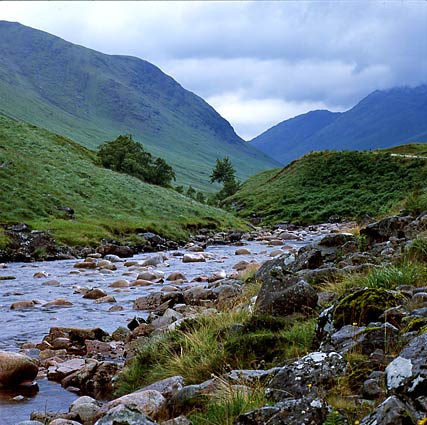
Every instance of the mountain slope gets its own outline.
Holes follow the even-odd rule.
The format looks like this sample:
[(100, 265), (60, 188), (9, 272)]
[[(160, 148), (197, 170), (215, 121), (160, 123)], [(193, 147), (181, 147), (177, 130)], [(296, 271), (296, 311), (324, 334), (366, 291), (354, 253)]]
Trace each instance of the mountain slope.
[[(120, 239), (128, 237), (137, 238), (136, 234), (145, 231), (152, 231), (173, 239), (186, 238), (189, 231), (200, 227), (211, 228), (236, 227), (241, 226), (237, 219), (221, 210), (203, 205), (183, 196), (172, 190), (146, 184), (135, 178), (108, 170), (96, 165), (96, 157), (95, 153), (72, 141), (29, 124), (15, 121), (0, 115), (0, 222), (11, 222), (24, 221), (39, 229), (49, 229), (59, 241), (69, 244), (85, 245), (98, 242), (105, 237)], [(69, 220), (63, 210), (64, 206), (74, 210), (74, 220)]]
[(350, 151), (341, 152), (327, 151), (310, 153), (281, 169), (271, 170), (260, 173), (247, 180), (233, 197), (227, 198), (226, 202), (237, 206), (239, 215), (248, 218), (253, 214), (262, 218), (264, 223), (279, 223), (285, 221), (305, 224), (326, 221), (332, 216), (338, 216), (347, 219), (352, 219), (368, 215), (375, 217), (389, 212), (390, 208), (413, 192), (427, 188), (427, 156), (409, 157), (402, 155), (420, 155), (427, 151), (419, 145), (407, 145), (389, 151), (401, 155), (393, 156), (387, 152), (380, 151), (374, 152)]
[(294, 159), (300, 156), (300, 149), (299, 144), (303, 141), (335, 121), (341, 114), (332, 112), (325, 110), (318, 110), (306, 113), (280, 123), (253, 139), (249, 142), (258, 149), (284, 163), (289, 161), (288, 157)]
[(228, 155), (236, 167), (238, 176), (244, 178), (260, 170), (277, 166), (276, 162), (246, 143), (236, 135), (231, 125), (201, 98), (181, 87), (177, 82), (150, 63), (134, 57), (106, 55), (80, 46), (74, 45), (50, 34), (15, 23), (0, 21), (0, 111), (9, 116), (24, 120), (71, 138), (87, 147), (94, 148), (104, 141), (113, 139), (120, 134), (131, 134), (156, 156), (163, 157), (175, 167), (180, 183), (191, 183), (198, 187), (209, 188), (208, 177), (216, 159)]
[[(283, 122), (274, 127), (276, 138), (272, 138), (269, 130), (256, 138), (252, 141), (254, 145), (268, 154), (276, 153), (275, 158), (287, 163), (311, 151), (330, 150), (344, 150), (348, 149), (365, 150), (383, 148), (411, 142), (427, 142), (427, 85), (422, 85), (414, 88), (403, 87), (373, 92), (351, 109), (338, 115), (334, 115), (335, 119), (312, 134), (296, 134), (290, 137), (288, 129), (296, 121), (304, 119), (303, 124), (308, 128), (312, 127), (315, 116), (307, 114)], [(282, 154), (277, 154), (278, 150)]]

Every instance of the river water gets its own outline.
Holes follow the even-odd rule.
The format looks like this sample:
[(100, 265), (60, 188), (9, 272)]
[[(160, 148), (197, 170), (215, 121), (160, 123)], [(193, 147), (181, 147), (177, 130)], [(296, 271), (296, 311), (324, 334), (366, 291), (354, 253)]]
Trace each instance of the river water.
[[(12, 263), (0, 271), (0, 277), (14, 277), (14, 279), (0, 280), (0, 316), (1, 320), (0, 343), (0, 350), (17, 351), (22, 343), (30, 342), (39, 343), (52, 327), (57, 326), (90, 328), (99, 327), (110, 333), (120, 326), (124, 326), (136, 315), (144, 317), (147, 313), (133, 310), (133, 301), (153, 291), (159, 291), (163, 285), (159, 283), (146, 287), (134, 287), (116, 290), (108, 286), (113, 282), (119, 279), (135, 280), (140, 270), (125, 267), (123, 263), (116, 263), (117, 271), (79, 270), (74, 267), (76, 260), (64, 260), (62, 261), (26, 263)], [(238, 247), (231, 245), (210, 245), (205, 251), (212, 256), (204, 263), (182, 263), (182, 257), (170, 252), (163, 252), (168, 259), (154, 268), (165, 273), (166, 278), (171, 271), (183, 272), (189, 282), (197, 276), (208, 275), (223, 269), (228, 275), (233, 271), (232, 267), (241, 260), (262, 262), (269, 258), (270, 251), (284, 247), (270, 246), (254, 241), (245, 243), (244, 247), (252, 254), (235, 256), (235, 252)], [(28, 418), (31, 411), (66, 411), (71, 403), (77, 396), (63, 389), (60, 385), (43, 379), (38, 381), (39, 391), (34, 394), (24, 394), (24, 399), (20, 401), (12, 400), (18, 393), (0, 389), (0, 425), (13, 425)], [(114, 297), (123, 310), (110, 312), (111, 303), (96, 304), (93, 300), (84, 299), (78, 291), (79, 287), (101, 288)], [(11, 310), (11, 303), (24, 300), (36, 300), (36, 307), (25, 310)], [(59, 298), (65, 298), (74, 304), (68, 307), (46, 307), (42, 305)], [(313, 235), (303, 242), (289, 241), (286, 246), (298, 247), (314, 239)], [(135, 255), (131, 260), (141, 261), (159, 253)], [(40, 278), (34, 276), (36, 272), (44, 272), (49, 276)]]

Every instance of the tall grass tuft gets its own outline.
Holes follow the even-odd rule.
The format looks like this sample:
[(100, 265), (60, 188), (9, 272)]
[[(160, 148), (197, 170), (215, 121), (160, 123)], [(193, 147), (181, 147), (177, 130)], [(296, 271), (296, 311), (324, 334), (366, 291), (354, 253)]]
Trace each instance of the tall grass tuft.
[(209, 397), (209, 401), (203, 411), (193, 413), (189, 418), (194, 425), (232, 425), (236, 417), (242, 414), (268, 404), (265, 395), (265, 387), (258, 382), (254, 383), (249, 387), (245, 385), (234, 385), (224, 380), (219, 379), (220, 384), (218, 389)]

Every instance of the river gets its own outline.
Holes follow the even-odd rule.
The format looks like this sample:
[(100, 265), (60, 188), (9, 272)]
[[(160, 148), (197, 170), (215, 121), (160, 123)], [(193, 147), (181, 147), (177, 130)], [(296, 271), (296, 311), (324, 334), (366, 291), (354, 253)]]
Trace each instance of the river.
[[(136, 315), (144, 317), (148, 313), (133, 310), (133, 301), (137, 298), (160, 289), (163, 284), (159, 283), (144, 287), (139, 286), (116, 290), (108, 286), (113, 282), (119, 279), (135, 280), (139, 271), (117, 263), (117, 271), (79, 270), (74, 267), (76, 260), (64, 260), (62, 261), (26, 263), (9, 263), (0, 272), (0, 287), (0, 311), (1, 317), (0, 350), (17, 351), (23, 343), (32, 342), (36, 343), (40, 342), (52, 326), (80, 327), (84, 328), (99, 327), (110, 333), (120, 326), (124, 326)], [(209, 275), (223, 269), (228, 275), (233, 271), (232, 267), (241, 260), (262, 262), (270, 258), (270, 252), (280, 248), (253, 241), (247, 241), (244, 245), (252, 254), (235, 256), (235, 252), (238, 247), (234, 245), (211, 245), (205, 251), (213, 257), (202, 263), (182, 263), (182, 256), (177, 256), (175, 252), (163, 252), (167, 260), (154, 268), (165, 273), (165, 277), (172, 271), (182, 272), (189, 281), (198, 276)], [(21, 392), (0, 390), (0, 425), (13, 425), (28, 418), (32, 411), (66, 411), (71, 403), (78, 396), (63, 389), (59, 384), (42, 379), (38, 381), (39, 392), (25, 394)], [(93, 300), (83, 298), (78, 287), (95, 287), (103, 289), (114, 297), (123, 310), (119, 311), (110, 311), (111, 303), (96, 304)], [(9, 307), (15, 302), (24, 300), (36, 300), (36, 307), (26, 310), (13, 310)], [(43, 307), (45, 303), (60, 298), (65, 298), (73, 303), (71, 307)], [(304, 242), (288, 241), (287, 246), (298, 247), (317, 237), (312, 233)], [(135, 255), (131, 260), (140, 261), (160, 253)], [(43, 272), (48, 276), (40, 278), (33, 276), (38, 272)], [(24, 395), (23, 399), (19, 401), (12, 399), (17, 395)]]

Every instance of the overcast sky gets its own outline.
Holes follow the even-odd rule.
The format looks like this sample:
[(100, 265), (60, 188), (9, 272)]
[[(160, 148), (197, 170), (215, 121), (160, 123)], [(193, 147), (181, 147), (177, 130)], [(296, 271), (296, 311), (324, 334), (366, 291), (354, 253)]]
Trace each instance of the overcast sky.
[(240, 1), (114, 2), (24, 2), (0, 1), (0, 19), (15, 21), (60, 36), (66, 40), (110, 54), (133, 55), (151, 62), (176, 79), (180, 84), (204, 98), (223, 116), (228, 119), (241, 137), (251, 139), (278, 122), (313, 109), (347, 110), (373, 90), (405, 85), (416, 85), (427, 82), (427, 0), (374, 1), (370, 0), (348, 1), (264, 1)]

